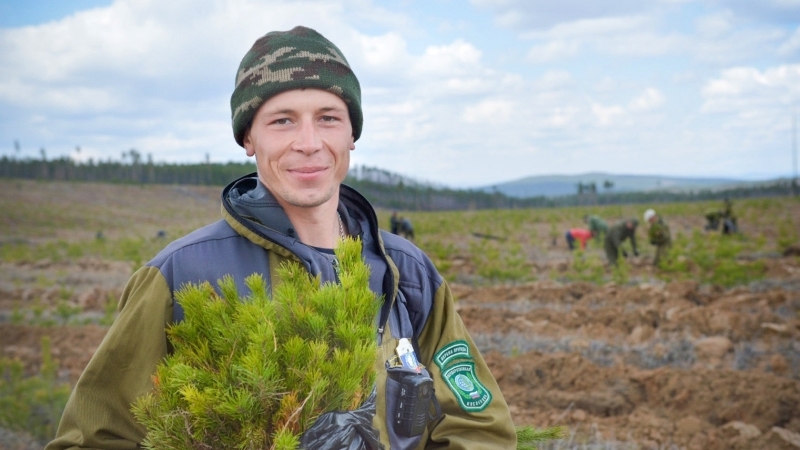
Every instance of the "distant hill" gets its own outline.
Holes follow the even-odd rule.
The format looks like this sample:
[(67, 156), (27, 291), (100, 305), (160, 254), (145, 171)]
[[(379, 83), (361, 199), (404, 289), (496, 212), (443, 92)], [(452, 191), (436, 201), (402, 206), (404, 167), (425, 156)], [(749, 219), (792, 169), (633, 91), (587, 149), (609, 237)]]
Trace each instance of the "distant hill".
[(481, 187), (478, 189), (487, 192), (498, 192), (508, 196), (517, 198), (540, 197), (556, 197), (578, 194), (580, 183), (585, 189), (590, 189), (593, 183), (597, 193), (651, 192), (656, 191), (677, 193), (704, 190), (722, 190), (755, 185), (764, 182), (757, 182), (725, 178), (696, 178), (650, 175), (621, 175), (598, 172), (576, 175), (555, 175), (533, 176), (494, 185)]

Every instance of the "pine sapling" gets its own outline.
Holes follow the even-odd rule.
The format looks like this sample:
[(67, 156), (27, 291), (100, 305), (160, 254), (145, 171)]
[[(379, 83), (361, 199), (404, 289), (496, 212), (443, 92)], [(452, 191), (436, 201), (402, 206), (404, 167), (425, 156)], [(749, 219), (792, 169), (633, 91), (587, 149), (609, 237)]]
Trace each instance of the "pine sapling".
[(549, 427), (542, 429), (538, 429), (532, 426), (516, 426), (517, 442), (517, 450), (537, 450), (537, 444), (552, 440), (563, 438), (566, 431), (564, 427), (558, 426)]
[(153, 449), (297, 449), (301, 435), (322, 414), (329, 411), (356, 409), (372, 391), (375, 378), (373, 366), (377, 350), (374, 321), (381, 301), (369, 290), (369, 269), (362, 259), (360, 241), (347, 238), (335, 250), (338, 262), (339, 283), (320, 283), (319, 278), (313, 278), (297, 263), (282, 264), (277, 270), (280, 282), (273, 286), (272, 299), (267, 294), (267, 286), (261, 276), (254, 274), (244, 280), (250, 295), (242, 299), (232, 278), (227, 276), (218, 281), (219, 293), (208, 283), (186, 286), (175, 294), (185, 312), (185, 319), (169, 327), (167, 332), (174, 349), (157, 368), (153, 378), (153, 390), (135, 402), (131, 411), (148, 432), (142, 446)]

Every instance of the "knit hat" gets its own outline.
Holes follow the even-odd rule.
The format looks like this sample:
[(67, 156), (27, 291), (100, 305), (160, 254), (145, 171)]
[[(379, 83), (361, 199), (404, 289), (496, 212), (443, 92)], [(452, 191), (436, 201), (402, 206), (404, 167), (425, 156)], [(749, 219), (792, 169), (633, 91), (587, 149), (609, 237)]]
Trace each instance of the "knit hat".
[(313, 29), (298, 26), (289, 31), (269, 33), (257, 40), (241, 61), (237, 74), (235, 88), (231, 98), (232, 124), (236, 142), (242, 147), (245, 134), (256, 112), (263, 102), (275, 95), (287, 90), (307, 88), (317, 88), (329, 91), (341, 97), (347, 105), (352, 126), (354, 141), (359, 138), (362, 130), (363, 118), (361, 107), (361, 95), (359, 82), (341, 51), (331, 42)]

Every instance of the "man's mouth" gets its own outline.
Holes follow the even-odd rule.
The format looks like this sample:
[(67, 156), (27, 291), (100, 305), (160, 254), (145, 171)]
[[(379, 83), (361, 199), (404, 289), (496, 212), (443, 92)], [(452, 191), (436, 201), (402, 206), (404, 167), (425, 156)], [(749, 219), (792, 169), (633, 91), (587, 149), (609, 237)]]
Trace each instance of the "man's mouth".
[(325, 167), (320, 166), (316, 166), (314, 167), (303, 167), (292, 169), (291, 168), (290, 172), (304, 174), (311, 174), (323, 171), (325, 170)]

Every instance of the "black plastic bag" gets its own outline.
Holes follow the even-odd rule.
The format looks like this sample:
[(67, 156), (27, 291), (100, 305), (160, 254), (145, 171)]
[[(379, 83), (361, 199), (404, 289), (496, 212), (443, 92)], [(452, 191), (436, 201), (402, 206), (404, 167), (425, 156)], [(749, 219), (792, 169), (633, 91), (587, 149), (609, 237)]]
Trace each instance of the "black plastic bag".
[(379, 441), (379, 431), (372, 426), (372, 420), (376, 413), (376, 392), (374, 388), (372, 393), (358, 409), (347, 411), (335, 411), (322, 414), (309, 429), (305, 431), (300, 440), (300, 449), (309, 450), (384, 450), (385, 448)]

